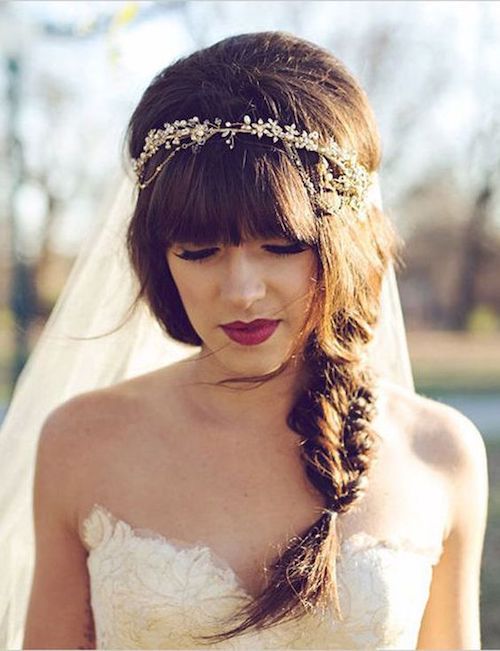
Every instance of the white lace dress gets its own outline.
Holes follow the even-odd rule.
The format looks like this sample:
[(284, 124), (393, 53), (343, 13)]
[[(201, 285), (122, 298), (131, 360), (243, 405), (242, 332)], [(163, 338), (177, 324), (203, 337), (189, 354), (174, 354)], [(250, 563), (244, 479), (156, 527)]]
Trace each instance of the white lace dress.
[(408, 542), (380, 541), (365, 533), (359, 533), (344, 540), (337, 566), (340, 606), (345, 619), (341, 622), (309, 614), (293, 622), (280, 623), (267, 630), (247, 632), (220, 644), (203, 645), (194, 636), (220, 632), (220, 623), (251, 597), (240, 584), (232, 569), (205, 546), (176, 544), (153, 532), (133, 529), (128, 523), (115, 517), (104, 507), (95, 505), (83, 524), (84, 540), (89, 548), (88, 565), (91, 588), (91, 600), (96, 630), (96, 646), (100, 649), (174, 649), (215, 648), (238, 649), (414, 649), (428, 596), (433, 566), (438, 562), (442, 549), (416, 549)]

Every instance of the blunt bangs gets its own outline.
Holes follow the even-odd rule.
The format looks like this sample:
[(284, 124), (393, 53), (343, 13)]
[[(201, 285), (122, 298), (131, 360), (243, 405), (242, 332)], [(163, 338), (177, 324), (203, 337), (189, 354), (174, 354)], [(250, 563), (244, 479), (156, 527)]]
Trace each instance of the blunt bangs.
[(217, 244), (236, 245), (247, 239), (268, 239), (280, 237), (313, 245), (317, 242), (317, 224), (307, 191), (297, 170), (284, 150), (255, 142), (255, 137), (247, 144), (237, 137), (232, 151), (225, 142), (210, 141), (194, 153), (188, 150), (179, 150), (164, 168), (156, 180), (149, 207), (148, 221), (156, 240), (164, 249), (176, 242), (209, 245)]

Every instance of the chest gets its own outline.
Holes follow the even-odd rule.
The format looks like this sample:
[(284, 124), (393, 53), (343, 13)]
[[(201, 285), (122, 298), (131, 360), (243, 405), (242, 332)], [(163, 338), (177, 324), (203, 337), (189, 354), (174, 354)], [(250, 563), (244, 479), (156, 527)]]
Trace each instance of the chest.
[[(121, 455), (119, 463), (89, 490), (82, 514), (82, 519), (94, 503), (105, 504), (113, 514), (129, 523), (135, 529), (157, 533), (180, 546), (205, 545), (223, 565), (230, 567), (241, 584), (251, 594), (256, 594), (266, 585), (267, 569), (279, 550), (292, 537), (306, 532), (320, 516), (325, 501), (307, 479), (300, 456), (299, 438), (293, 432), (284, 432), (274, 437), (261, 437), (259, 445), (250, 445), (247, 437), (230, 441), (216, 433), (206, 431), (203, 440), (187, 432), (173, 438), (169, 449), (162, 446), (132, 445), (133, 455)], [(412, 540), (414, 545), (424, 548), (438, 546), (441, 540), (446, 511), (445, 491), (440, 479), (412, 451), (405, 436), (389, 423), (385, 423), (382, 440), (370, 469), (366, 492), (349, 511), (338, 518), (338, 531), (343, 540), (362, 532), (378, 540)]]

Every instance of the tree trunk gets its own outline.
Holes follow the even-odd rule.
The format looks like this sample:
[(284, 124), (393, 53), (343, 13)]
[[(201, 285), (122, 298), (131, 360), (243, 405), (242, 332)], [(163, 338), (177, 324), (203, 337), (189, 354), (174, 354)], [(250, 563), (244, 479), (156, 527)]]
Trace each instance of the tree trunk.
[(488, 219), (489, 204), (494, 191), (489, 178), (476, 198), (470, 217), (464, 229), (464, 235), (455, 292), (455, 300), (450, 313), (450, 329), (460, 331), (466, 329), (469, 316), (476, 305), (477, 287), (477, 280), (483, 261), (485, 250), (484, 246), (486, 226)]

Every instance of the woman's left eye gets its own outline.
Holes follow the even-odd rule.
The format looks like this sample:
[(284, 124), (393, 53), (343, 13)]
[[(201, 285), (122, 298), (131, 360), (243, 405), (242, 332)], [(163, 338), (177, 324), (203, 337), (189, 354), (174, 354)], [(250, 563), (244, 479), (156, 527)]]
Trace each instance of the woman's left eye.
[(294, 244), (282, 246), (278, 245), (266, 245), (264, 248), (269, 251), (276, 254), (281, 255), (291, 255), (300, 253), (304, 251), (308, 248), (306, 245), (299, 243), (294, 243)]

